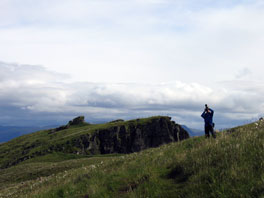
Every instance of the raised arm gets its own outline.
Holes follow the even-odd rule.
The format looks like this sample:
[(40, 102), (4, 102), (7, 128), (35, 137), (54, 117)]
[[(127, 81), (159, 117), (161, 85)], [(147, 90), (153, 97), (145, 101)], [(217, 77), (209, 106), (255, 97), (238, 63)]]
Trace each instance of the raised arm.
[(205, 118), (205, 112), (206, 114), (205, 110), (201, 115), (201, 117)]

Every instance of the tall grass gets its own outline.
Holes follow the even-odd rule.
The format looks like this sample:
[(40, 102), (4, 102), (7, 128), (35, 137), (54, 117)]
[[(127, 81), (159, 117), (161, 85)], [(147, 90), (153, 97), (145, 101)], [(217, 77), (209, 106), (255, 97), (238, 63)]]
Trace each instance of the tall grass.
[[(0, 197), (24, 197), (47, 198), (67, 197), (72, 198), (77, 197), (88, 198), (116, 197), (141, 198), (168, 198), (172, 197), (181, 198), (194, 198), (198, 197), (211, 198), (239, 198), (264, 197), (264, 124), (258, 121), (257, 126), (255, 123), (237, 128), (217, 134), (217, 139), (206, 139), (203, 137), (193, 138), (177, 143), (173, 143), (140, 152), (127, 155), (104, 158), (83, 166), (38, 179), (27, 181), (23, 183), (15, 183), (7, 189), (1, 192)], [(13, 194), (8, 196), (8, 192)], [(90, 159), (80, 159), (83, 160), (92, 160)]]

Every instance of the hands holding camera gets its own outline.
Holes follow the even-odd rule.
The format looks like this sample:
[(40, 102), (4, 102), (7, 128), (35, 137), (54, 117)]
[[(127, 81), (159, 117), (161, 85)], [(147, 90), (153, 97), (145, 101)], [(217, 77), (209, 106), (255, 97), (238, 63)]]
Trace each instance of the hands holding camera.
[(205, 108), (204, 112), (207, 113), (211, 113), (211, 112), (207, 104), (205, 104)]

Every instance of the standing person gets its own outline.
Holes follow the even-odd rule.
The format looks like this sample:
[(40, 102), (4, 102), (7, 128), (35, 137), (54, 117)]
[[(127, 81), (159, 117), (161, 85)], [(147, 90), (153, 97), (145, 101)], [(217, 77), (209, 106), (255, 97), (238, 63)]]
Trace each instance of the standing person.
[(211, 133), (214, 138), (216, 138), (216, 136), (214, 130), (214, 126), (213, 119), (214, 111), (207, 106), (207, 104), (205, 104), (205, 109), (201, 116), (202, 117), (203, 117), (205, 124), (205, 134), (206, 138), (209, 138), (210, 136), (209, 132)]

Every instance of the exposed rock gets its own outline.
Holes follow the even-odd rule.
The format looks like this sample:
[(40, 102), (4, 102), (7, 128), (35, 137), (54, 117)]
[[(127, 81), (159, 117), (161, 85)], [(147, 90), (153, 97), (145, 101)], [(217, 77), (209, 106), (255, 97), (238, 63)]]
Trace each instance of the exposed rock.
[(123, 124), (116, 125), (109, 128), (101, 129), (96, 130), (93, 134), (82, 135), (79, 139), (74, 141), (74, 146), (80, 149), (81, 154), (99, 154), (122, 153), (129, 153), (141, 151), (141, 150), (153, 147), (157, 147), (163, 144), (172, 142), (179, 141), (189, 138), (188, 132), (184, 130), (181, 126), (172, 121), (170, 117), (156, 117), (145, 123), (131, 122), (127, 122)]
[(84, 124), (85, 123), (84, 118), (84, 116), (79, 116), (73, 119), (73, 120), (68, 122), (68, 125), (73, 126), (71, 125), (75, 125)]
[(71, 126), (83, 124), (85, 123), (84, 118), (86, 117), (82, 116), (79, 116), (73, 119), (74, 120), (69, 121), (67, 125), (63, 125), (54, 129), (52, 129), (47, 133), (50, 134), (63, 130), (67, 129)]

